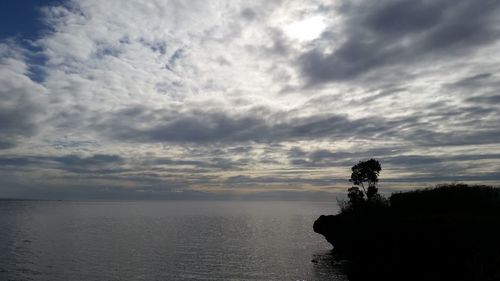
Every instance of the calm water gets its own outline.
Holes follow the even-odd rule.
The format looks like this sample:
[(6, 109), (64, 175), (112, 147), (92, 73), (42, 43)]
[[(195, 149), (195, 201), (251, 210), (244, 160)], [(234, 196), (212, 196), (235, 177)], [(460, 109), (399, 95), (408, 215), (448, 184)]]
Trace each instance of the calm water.
[[(312, 224), (319, 215), (337, 212), (335, 203), (287, 202), (97, 202), (56, 202), (0, 201), (0, 280), (222, 280), (346, 280), (338, 269), (331, 265), (335, 262), (330, 253), (331, 246), (319, 235), (312, 231)], [(319, 263), (311, 263), (312, 258)]]

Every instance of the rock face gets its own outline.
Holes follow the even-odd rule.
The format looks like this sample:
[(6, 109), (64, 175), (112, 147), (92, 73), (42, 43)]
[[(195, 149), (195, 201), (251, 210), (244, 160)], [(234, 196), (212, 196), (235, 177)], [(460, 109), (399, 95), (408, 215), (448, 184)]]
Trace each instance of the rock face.
[(500, 280), (500, 201), (499, 190), (485, 187), (454, 186), (450, 189), (440, 188), (415, 192), (394, 194), (390, 199), (390, 206), (383, 210), (366, 208), (359, 211), (319, 217), (314, 223), (314, 231), (321, 234), (334, 246), (334, 250), (341, 258), (352, 261), (353, 266), (347, 272), (350, 280), (459, 280)]
[(337, 222), (339, 222), (339, 216), (331, 215), (322, 215), (314, 222), (313, 226), (313, 230), (317, 233), (321, 234), (325, 237), (327, 241), (333, 245), (334, 245), (335, 237), (335, 230), (338, 229), (343, 226)]

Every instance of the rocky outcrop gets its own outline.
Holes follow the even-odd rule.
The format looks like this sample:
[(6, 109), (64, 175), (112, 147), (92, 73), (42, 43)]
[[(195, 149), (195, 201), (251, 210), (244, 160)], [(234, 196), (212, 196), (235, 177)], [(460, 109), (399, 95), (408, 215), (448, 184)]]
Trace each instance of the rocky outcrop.
[(500, 280), (500, 203), (498, 189), (482, 187), (454, 186), (450, 190), (445, 187), (409, 193), (399, 193), (391, 198), (391, 204), (387, 209), (379, 210), (367, 208), (360, 211), (320, 217), (314, 222), (314, 231), (321, 234), (334, 246), (334, 250), (340, 258), (351, 261), (353, 265), (347, 271), (350, 280), (457, 280)]

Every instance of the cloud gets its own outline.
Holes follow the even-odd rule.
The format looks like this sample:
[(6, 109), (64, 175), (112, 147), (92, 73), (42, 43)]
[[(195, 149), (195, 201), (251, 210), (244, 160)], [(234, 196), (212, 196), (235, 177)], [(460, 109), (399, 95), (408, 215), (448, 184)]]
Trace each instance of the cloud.
[(310, 84), (322, 83), (333, 81), (351, 80), (371, 71), (383, 71), (385, 67), (394, 66), (401, 66), (409, 64), (417, 65), (423, 61), (427, 62), (439, 60), (448, 60), (474, 52), (481, 46), (486, 46), (499, 39), (500, 32), (496, 27), (495, 23), (499, 15), (500, 4), (493, 1), (472, 2), (467, 0), (459, 1), (433, 1), (387, 0), (374, 3), (366, 1), (354, 1), (346, 3), (340, 6), (339, 11), (345, 18), (344, 27), (345, 40), (333, 51), (326, 51), (320, 47), (311, 49), (300, 56), (298, 62), (302, 74), (306, 76)]
[(467, 77), (466, 77), (455, 82), (450, 85), (451, 87), (464, 88), (470, 88), (468, 89), (476, 88), (481, 85), (483, 81), (487, 80), (492, 77), (492, 73), (482, 73)]
[(86, 157), (75, 155), (51, 156), (13, 156), (0, 158), (0, 166), (5, 167), (10, 167), (15, 169), (25, 167), (44, 169), (56, 169), (74, 173), (115, 173), (123, 171), (125, 170), (116, 168), (124, 164), (124, 160), (121, 156), (113, 155), (98, 154)]
[(487, 96), (473, 97), (467, 99), (467, 101), (474, 103), (485, 104), (489, 105), (494, 104), (499, 104), (500, 102), (500, 95), (495, 95), (491, 96)]
[[(133, 107), (117, 111), (104, 118), (100, 123), (96, 125), (96, 130), (101, 131), (113, 139), (122, 141), (143, 142), (203, 143), (215, 143), (262, 142), (266, 143), (325, 138), (334, 140), (339, 139), (345, 139), (354, 136), (362, 135), (367, 138), (389, 131), (398, 126), (400, 121), (389, 121), (381, 118), (375, 119), (364, 119), (351, 120), (345, 116), (332, 114), (299, 117), (280, 112), (273, 112), (269, 110), (251, 109), (247, 112), (237, 115), (233, 115), (220, 111), (214, 111), (192, 110), (180, 112), (175, 110), (170, 112), (164, 110), (160, 111), (149, 110), (143, 107)], [(262, 113), (268, 113), (264, 117)]]
[(266, 190), (268, 185), (269, 186), (277, 185), (283, 188), (294, 189), (302, 189), (303, 185), (326, 186), (332, 186), (337, 183), (344, 181), (342, 180), (333, 180), (329, 177), (316, 178), (298, 177), (277, 176), (259, 177), (251, 177), (243, 175), (228, 177), (225, 182), (230, 188), (253, 187), (261, 187), (261, 189), (263, 185)]
[(257, 16), (257, 14), (253, 9), (249, 8), (245, 8), (241, 10), (241, 16), (245, 19), (250, 21), (255, 19)]
[[(101, 197), (151, 198), (155, 196), (206, 198), (207, 194), (253, 193), (276, 196), (324, 195), (321, 191), (342, 189), (348, 185), (349, 168), (358, 161), (374, 157), (382, 161), (388, 183), (438, 181), (452, 178), (492, 182), (500, 161), (494, 152), (499, 149), (499, 69), (499, 5), (494, 1), (420, 1), (399, 0), (334, 2), (330, 1), (259, 1), (248, 3), (237, 1), (127, 1), (69, 0), (54, 2), (42, 9), (38, 35), (32, 38), (0, 39), (0, 172), (8, 194), (78, 197)], [(315, 18), (327, 26), (319, 38), (300, 40), (286, 32), (288, 27)], [(7, 193), (4, 186), (0, 195)]]
[(19, 142), (26, 138), (33, 136), (37, 130), (37, 116), (42, 109), (42, 101), (40, 96), (44, 93), (43, 87), (32, 81), (28, 76), (29, 69), (26, 63), (22, 52), (16, 50), (15, 44), (0, 44), (0, 111), (0, 149), (5, 149), (17, 146)]

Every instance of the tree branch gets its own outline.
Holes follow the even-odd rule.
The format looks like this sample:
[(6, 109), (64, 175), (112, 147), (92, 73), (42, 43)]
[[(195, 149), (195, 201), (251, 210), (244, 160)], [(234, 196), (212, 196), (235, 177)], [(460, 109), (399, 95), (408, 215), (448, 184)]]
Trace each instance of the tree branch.
[(369, 197), (368, 196), (368, 195), (365, 189), (363, 182), (361, 180), (360, 184), (364, 192), (365, 196)]

